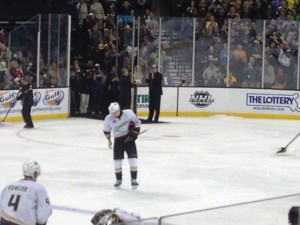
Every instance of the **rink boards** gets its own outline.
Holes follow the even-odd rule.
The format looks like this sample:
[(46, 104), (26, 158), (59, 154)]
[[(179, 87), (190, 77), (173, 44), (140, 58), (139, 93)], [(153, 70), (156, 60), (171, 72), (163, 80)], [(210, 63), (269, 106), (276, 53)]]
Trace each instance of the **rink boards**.
[[(258, 118), (294, 119), (300, 119), (300, 101), (298, 91), (273, 90), (255, 89), (243, 89), (221, 88), (182, 87), (164, 87), (161, 102), (161, 116), (208, 116), (221, 114), (224, 115)], [(147, 87), (138, 87), (137, 98), (137, 111), (139, 116), (144, 116), (148, 115), (148, 101), (149, 99)]]
[[(69, 88), (55, 88), (51, 89), (34, 89), (33, 93), (34, 95), (34, 104), (32, 108), (32, 112), (31, 115), (34, 120), (40, 119), (63, 118), (67, 118), (69, 114)], [(22, 105), (21, 101), (17, 101), (16, 98), (18, 94), (18, 90), (7, 90), (3, 91), (0, 91), (0, 114), (1, 122), (8, 112), (7, 117), (5, 121), (22, 121), (21, 109), (22, 111)]]
[[(274, 90), (252, 89), (207, 88), (195, 87), (164, 87), (161, 102), (161, 116), (208, 116), (221, 114), (223, 115), (260, 118), (293, 119), (300, 119), (300, 106), (299, 93), (296, 91)], [(69, 96), (69, 88), (55, 88), (51, 89), (34, 89), (34, 105), (32, 108), (32, 116), (34, 120), (40, 119), (67, 118), (69, 115), (69, 107), (70, 103)], [(19, 90), (6, 90), (0, 92), (0, 116), (1, 121), (9, 111), (6, 121), (22, 121), (21, 111), (22, 106), (20, 101), (15, 101)], [(147, 116), (149, 103), (148, 87), (138, 87), (136, 99), (137, 101), (137, 114), (140, 116)]]

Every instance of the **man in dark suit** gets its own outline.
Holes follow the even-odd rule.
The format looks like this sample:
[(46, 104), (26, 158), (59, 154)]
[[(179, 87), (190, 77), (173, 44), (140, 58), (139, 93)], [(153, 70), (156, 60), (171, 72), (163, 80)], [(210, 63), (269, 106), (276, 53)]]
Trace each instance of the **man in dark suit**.
[(146, 80), (146, 81), (149, 85), (149, 94), (150, 98), (149, 103), (149, 113), (147, 121), (152, 122), (153, 116), (155, 110), (155, 114), (154, 121), (156, 122), (158, 121), (160, 112), (161, 96), (163, 94), (162, 91), (162, 86), (163, 76), (162, 74), (158, 72), (158, 69), (157, 65), (152, 65), (151, 72), (148, 76)]
[(27, 124), (23, 127), (26, 128), (32, 128), (34, 127), (31, 116), (31, 108), (33, 105), (33, 89), (31, 83), (31, 77), (29, 76), (24, 76), (21, 80), (21, 89), (17, 97), (17, 100), (21, 100), (22, 102), (23, 107), (22, 108), (22, 114), (24, 121)]

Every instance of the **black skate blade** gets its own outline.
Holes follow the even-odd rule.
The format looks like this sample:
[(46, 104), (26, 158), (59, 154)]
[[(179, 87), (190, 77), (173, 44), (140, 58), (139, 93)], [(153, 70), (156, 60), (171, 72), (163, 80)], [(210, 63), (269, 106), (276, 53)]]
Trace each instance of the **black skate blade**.
[(276, 152), (278, 153), (282, 153), (286, 152), (286, 148), (282, 147), (279, 151)]

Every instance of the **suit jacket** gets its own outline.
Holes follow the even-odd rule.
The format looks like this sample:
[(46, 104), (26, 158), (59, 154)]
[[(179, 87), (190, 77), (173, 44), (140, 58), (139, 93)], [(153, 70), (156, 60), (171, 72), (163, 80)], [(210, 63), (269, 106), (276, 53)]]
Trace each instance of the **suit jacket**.
[(150, 84), (149, 85), (149, 95), (158, 96), (163, 94), (162, 90), (162, 86), (163, 76), (161, 73), (157, 72), (154, 74), (150, 73), (149, 76), (150, 77), (146, 79), (146, 83)]

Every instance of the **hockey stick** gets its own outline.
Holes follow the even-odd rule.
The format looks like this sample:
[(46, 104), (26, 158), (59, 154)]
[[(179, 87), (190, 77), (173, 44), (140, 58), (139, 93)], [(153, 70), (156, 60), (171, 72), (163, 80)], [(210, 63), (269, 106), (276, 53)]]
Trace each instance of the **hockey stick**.
[[(124, 143), (126, 143), (134, 140), (133, 137), (129, 136), (124, 140)], [(146, 129), (144, 130), (140, 132), (139, 132), (138, 136), (144, 133), (148, 130), (150, 129)]]
[(286, 152), (287, 147), (300, 135), (300, 131), (285, 147), (280, 147), (282, 148), (278, 151), (277, 152), (277, 153), (281, 153)]
[[(14, 100), (14, 104), (10, 104), (10, 106), (5, 116), (2, 120), (1, 122), (5, 122), (6, 119), (9, 113), (14, 106), (16, 101), (17, 101), (17, 97), (15, 98), (14, 98), (13, 102)], [(18, 91), (17, 95), (18, 97), (21, 91), (19, 89), (19, 93)]]
[(137, 135), (140, 135), (144, 133), (148, 130), (150, 129), (146, 129), (142, 131)]
[(76, 208), (63, 206), (56, 205), (52, 205), (52, 208), (56, 210), (57, 210), (72, 212), (78, 213), (89, 214), (93, 215), (97, 212), (95, 211), (88, 210)]
[(5, 122), (6, 119), (9, 113), (13, 107), (13, 105), (11, 105), (7, 112), (5, 116), (2, 120), (1, 122)]

